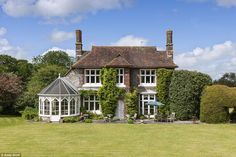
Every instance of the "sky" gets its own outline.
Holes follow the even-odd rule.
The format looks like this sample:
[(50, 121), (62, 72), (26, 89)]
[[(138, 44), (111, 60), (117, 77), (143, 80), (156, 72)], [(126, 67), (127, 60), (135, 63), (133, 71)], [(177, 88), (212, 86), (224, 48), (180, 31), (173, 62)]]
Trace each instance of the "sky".
[(0, 54), (7, 54), (20, 59), (28, 59), (29, 61), (35, 56), (44, 54), (50, 50), (61, 50), (66, 51), (69, 55), (74, 56), (75, 48), (75, 29), (81, 29), (83, 34), (83, 49), (90, 50), (92, 45), (110, 45), (143, 46), (155, 46), (159, 49), (165, 49), (166, 37), (166, 30), (170, 29), (173, 30), (174, 60), (180, 69), (195, 70), (209, 74), (213, 79), (217, 79), (226, 72), (236, 72), (236, 0), (0, 0)]

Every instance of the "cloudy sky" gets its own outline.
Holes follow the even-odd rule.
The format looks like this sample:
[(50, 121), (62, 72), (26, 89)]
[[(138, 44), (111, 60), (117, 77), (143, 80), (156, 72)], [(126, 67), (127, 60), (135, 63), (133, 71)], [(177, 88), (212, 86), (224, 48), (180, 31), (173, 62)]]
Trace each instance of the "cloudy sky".
[(56, 50), (61, 49), (67, 51), (70, 55), (74, 55), (75, 30), (80, 28), (83, 32), (83, 39), (84, 49), (89, 50), (92, 45), (147, 45), (156, 46), (161, 49), (165, 47), (165, 31), (171, 28), (174, 32), (174, 44), (175, 54), (174, 58), (180, 69), (184, 69), (195, 70), (207, 73), (214, 78), (219, 78), (224, 72), (236, 72), (236, 0), (147, 0), (47, 0), (0, 0), (0, 54), (6, 54), (11, 55), (17, 58), (30, 59), (34, 56), (45, 53), (49, 50)]

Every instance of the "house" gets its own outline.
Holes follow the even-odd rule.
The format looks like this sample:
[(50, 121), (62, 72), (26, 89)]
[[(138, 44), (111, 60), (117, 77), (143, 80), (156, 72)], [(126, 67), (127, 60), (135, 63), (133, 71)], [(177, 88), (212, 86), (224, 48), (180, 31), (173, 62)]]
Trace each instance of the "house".
[[(49, 119), (52, 121), (58, 121), (63, 117), (80, 115), (80, 107), (83, 106), (88, 111), (98, 114), (102, 114), (101, 106), (98, 98), (95, 94), (88, 97), (83, 97), (79, 94), (81, 90), (98, 90), (102, 85), (100, 77), (100, 70), (105, 67), (109, 67), (116, 68), (118, 73), (117, 78), (117, 86), (124, 89), (128, 92), (133, 87), (137, 87), (139, 95), (139, 102), (138, 106), (139, 110), (139, 114), (146, 115), (154, 115), (154, 106), (147, 105), (148, 102), (157, 100), (156, 85), (157, 76), (156, 75), (156, 69), (163, 68), (173, 69), (178, 66), (173, 61), (173, 54), (172, 31), (168, 30), (166, 33), (166, 51), (160, 51), (154, 46), (92, 46), (91, 51), (84, 51), (82, 48), (82, 34), (81, 30), (76, 30), (76, 58), (77, 60), (68, 72), (65, 77), (59, 77), (47, 87), (39, 93), (39, 116), (45, 119)], [(125, 105), (124, 100), (120, 100), (117, 102), (116, 117), (121, 119), (125, 117)]]

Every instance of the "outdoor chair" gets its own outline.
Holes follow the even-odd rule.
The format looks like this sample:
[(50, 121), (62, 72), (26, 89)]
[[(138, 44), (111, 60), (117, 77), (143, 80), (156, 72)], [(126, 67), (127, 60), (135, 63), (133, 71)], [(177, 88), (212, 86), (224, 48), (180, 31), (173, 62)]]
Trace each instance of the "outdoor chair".
[(173, 111), (167, 118), (167, 122), (174, 122), (175, 118), (175, 113)]

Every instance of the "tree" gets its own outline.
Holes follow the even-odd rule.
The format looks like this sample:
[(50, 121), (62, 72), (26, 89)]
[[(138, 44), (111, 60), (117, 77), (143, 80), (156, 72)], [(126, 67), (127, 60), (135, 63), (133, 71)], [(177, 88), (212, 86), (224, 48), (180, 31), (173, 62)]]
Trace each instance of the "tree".
[(17, 65), (16, 67), (17, 63), (17, 59), (14, 58), (10, 56), (6, 55), (0, 55), (0, 73), (11, 73), (11, 72), (15, 73), (17, 70)]
[(33, 69), (33, 65), (26, 60), (18, 60), (16, 65), (17, 67), (17, 71), (14, 73), (18, 76), (22, 78), (20, 79), (26, 84), (27, 81), (29, 81), (32, 75)]
[(19, 109), (23, 109), (26, 106), (37, 107), (38, 105), (38, 98), (37, 94), (44, 88), (57, 78), (59, 73), (62, 75), (63, 75), (66, 73), (67, 69), (63, 67), (56, 65), (43, 65), (43, 66), (38, 69), (38, 70), (34, 72), (32, 78), (27, 85), (26, 91), (23, 94), (18, 100), (18, 107)]
[(172, 80), (171, 81), (169, 93), (170, 93), (170, 109), (171, 111), (176, 113), (176, 117), (181, 120), (187, 120), (192, 118), (192, 116), (199, 116), (200, 108), (200, 98), (203, 90), (205, 86), (210, 84), (213, 82), (212, 81), (209, 75), (198, 72), (189, 71), (185, 70), (179, 70), (173, 72)]
[(214, 81), (214, 84), (225, 85), (229, 87), (236, 87), (236, 74), (234, 73), (226, 73), (218, 80)]
[(60, 51), (49, 51), (49, 52), (42, 56), (41, 55), (33, 58), (33, 62), (36, 66), (40, 67), (43, 64), (48, 64), (61, 66), (65, 67), (70, 68), (71, 64), (72, 66), (72, 61), (71, 59), (66, 52)]
[(162, 107), (165, 107), (168, 111), (169, 107), (169, 87), (170, 85), (173, 72), (173, 70), (171, 69), (166, 69), (162, 68), (157, 70), (157, 85), (158, 101), (159, 101), (164, 104), (166, 104)]
[(17, 97), (22, 91), (23, 88), (21, 79), (14, 74), (10, 73), (1, 73), (0, 76), (0, 107), (3, 113), (7, 113), (9, 114), (14, 112), (14, 109), (15, 101)]

